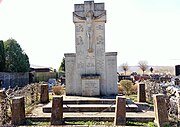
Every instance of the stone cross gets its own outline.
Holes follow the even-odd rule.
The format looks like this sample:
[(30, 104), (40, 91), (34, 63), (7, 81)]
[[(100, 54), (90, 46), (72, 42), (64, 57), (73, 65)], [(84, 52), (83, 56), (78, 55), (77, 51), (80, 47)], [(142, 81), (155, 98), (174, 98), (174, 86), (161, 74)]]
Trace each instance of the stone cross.
[(74, 7), (73, 17), (73, 21), (75, 25), (75, 45), (76, 53), (65, 53), (66, 79), (66, 95), (94, 96), (107, 95), (105, 96), (112, 95), (117, 95), (118, 91), (117, 90), (117, 52), (111, 52), (105, 53), (105, 31), (106, 15), (106, 11), (104, 8), (104, 3), (96, 3), (92, 0), (88, 1), (84, 1), (84, 4), (75, 4)]
[(79, 13), (78, 10), (75, 12), (74, 13), (74, 22), (85, 22), (85, 26), (86, 40), (85, 40), (87, 43), (88, 47), (87, 51), (90, 53), (92, 53), (96, 50), (93, 49), (94, 35), (94, 23), (96, 20), (100, 20), (104, 18), (101, 17), (105, 16), (106, 12), (106, 11), (99, 10), (95, 10), (94, 4), (95, 5), (93, 1), (85, 1), (84, 10), (84, 12)]

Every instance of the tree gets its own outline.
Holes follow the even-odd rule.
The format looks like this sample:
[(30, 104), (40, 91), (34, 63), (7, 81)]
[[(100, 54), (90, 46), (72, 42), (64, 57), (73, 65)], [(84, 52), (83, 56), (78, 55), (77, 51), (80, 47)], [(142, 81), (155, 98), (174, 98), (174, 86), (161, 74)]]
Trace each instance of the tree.
[(148, 65), (147, 61), (139, 61), (138, 65), (141, 70), (143, 71), (143, 76), (144, 74), (144, 70), (145, 72), (148, 68), (148, 67), (147, 63)]
[(60, 72), (65, 72), (65, 57), (63, 57), (61, 64), (58, 70)]
[(17, 42), (16, 40), (12, 39), (8, 39), (8, 40), (4, 42), (5, 53), (6, 63), (5, 65), (7, 73), (8, 72), (28, 72), (30, 68), (29, 59), (26, 53), (22, 50), (20, 46)]
[(127, 63), (123, 63), (121, 66), (122, 69), (125, 73), (126, 76), (126, 73), (129, 68), (128, 64)]
[(6, 71), (5, 70), (5, 53), (4, 44), (2, 40), (0, 40), (0, 72)]
[(152, 73), (154, 69), (151, 67), (150, 70), (151, 74)]
[(132, 81), (128, 80), (121, 80), (120, 82), (120, 86), (122, 86), (124, 91), (125, 91), (126, 96), (127, 95), (130, 95), (132, 86), (133, 85)]

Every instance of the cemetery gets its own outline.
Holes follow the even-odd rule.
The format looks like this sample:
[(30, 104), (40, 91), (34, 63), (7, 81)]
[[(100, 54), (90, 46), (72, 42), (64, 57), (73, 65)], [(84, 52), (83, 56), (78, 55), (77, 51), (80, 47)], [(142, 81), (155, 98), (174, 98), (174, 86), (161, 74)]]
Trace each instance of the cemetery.
[(75, 45), (76, 53), (65, 53), (65, 85), (61, 86), (61, 85), (54, 86), (50, 89), (47, 82), (42, 82), (29, 84), (23, 87), (17, 87), (0, 90), (0, 126), (62, 126), (66, 127), (77, 126), (85, 127), (92, 126), (110, 126), (108, 127), (123, 126), (170, 127), (176, 127), (180, 126), (179, 120), (180, 118), (180, 77), (177, 75), (176, 77), (172, 77), (170, 81), (165, 78), (160, 80), (156, 80), (152, 78), (142, 79), (135, 82), (125, 78), (118, 82), (117, 71), (117, 52), (105, 52), (105, 34), (106, 12), (104, 7), (104, 3), (96, 3), (92, 0), (88, 0), (81, 4), (74, 4), (73, 20), (75, 27)]

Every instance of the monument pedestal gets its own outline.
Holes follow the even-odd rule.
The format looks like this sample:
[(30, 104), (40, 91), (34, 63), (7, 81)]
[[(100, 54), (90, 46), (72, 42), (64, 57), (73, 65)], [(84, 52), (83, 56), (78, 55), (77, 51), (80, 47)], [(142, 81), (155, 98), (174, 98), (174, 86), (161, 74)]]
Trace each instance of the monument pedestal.
[(100, 76), (96, 75), (83, 75), (82, 77), (81, 75), (82, 85), (82, 96), (100, 96)]

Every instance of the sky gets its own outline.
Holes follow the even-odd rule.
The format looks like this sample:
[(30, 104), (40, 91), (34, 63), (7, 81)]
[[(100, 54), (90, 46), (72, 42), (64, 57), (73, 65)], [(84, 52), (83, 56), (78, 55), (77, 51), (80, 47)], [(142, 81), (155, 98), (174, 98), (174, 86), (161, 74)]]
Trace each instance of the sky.
[[(144, 60), (148, 62), (148, 65), (158, 66), (172, 66), (180, 64), (180, 57), (179, 53), (180, 49), (180, 0), (94, 0), (95, 3), (101, 2), (105, 3), (105, 8), (107, 11), (107, 19), (105, 31), (105, 40), (106, 52), (118, 52), (117, 60), (117, 64), (119, 67), (122, 63), (126, 63), (131, 66), (136, 66), (138, 62)], [(75, 53), (75, 30), (72, 18), (72, 13), (74, 10), (74, 4), (80, 4), (85, 2), (82, 0), (0, 0), (0, 39), (5, 41), (10, 38), (17, 40), (21, 47), (28, 56), (31, 64), (48, 67), (53, 67), (54, 69), (58, 69), (65, 53)]]

